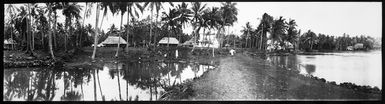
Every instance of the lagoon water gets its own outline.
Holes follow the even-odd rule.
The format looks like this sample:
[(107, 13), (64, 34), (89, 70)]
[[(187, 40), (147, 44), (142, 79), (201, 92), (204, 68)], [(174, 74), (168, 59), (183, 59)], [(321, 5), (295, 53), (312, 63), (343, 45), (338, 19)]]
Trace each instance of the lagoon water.
[(365, 52), (361, 51), (354, 52), (354, 51), (349, 52), (327, 53), (324, 55), (303, 55), (281, 56), (269, 56), (267, 59), (271, 64), (291, 70), (295, 70), (302, 74), (306, 76), (315, 76), (320, 78), (324, 78), (327, 81), (335, 81), (338, 85), (338, 83), (349, 82), (355, 83), (357, 85), (368, 85), (374, 87), (382, 88), (382, 65), (381, 50), (376, 50), (372, 51)]
[(214, 68), (213, 66), (191, 63), (161, 63), (156, 62), (152, 63), (128, 62), (119, 62), (117, 63), (111, 62), (109, 63), (104, 63), (103, 67), (97, 68), (94, 67), (90, 68), (84, 67), (70, 68), (29, 68), (5, 69), (4, 73), (3, 100), (6, 101), (24, 101), (28, 100), (37, 101), (87, 101), (101, 101), (104, 99), (107, 101), (115, 100), (113, 101), (146, 100), (146, 101), (153, 100), (157, 100), (165, 93), (165, 89), (173, 85), (176, 85), (200, 76), (205, 72)]

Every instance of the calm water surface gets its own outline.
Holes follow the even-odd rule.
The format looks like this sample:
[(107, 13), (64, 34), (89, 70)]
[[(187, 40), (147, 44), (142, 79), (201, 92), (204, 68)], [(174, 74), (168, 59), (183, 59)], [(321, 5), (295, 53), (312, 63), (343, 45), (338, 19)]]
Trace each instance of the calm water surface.
[(377, 51), (361, 52), (350, 52), (330, 53), (326, 53), (329, 55), (303, 55), (281, 56), (269, 56), (267, 59), (271, 64), (291, 70), (299, 71), (299, 73), (308, 76), (315, 76), (326, 79), (328, 81), (334, 81), (337, 83), (347, 82), (351, 82), (360, 85), (368, 85), (373, 87), (376, 86), (381, 89), (382, 87), (382, 67), (381, 50), (375, 50)]
[(3, 99), (6, 101), (10, 100), (13, 101), (24, 101), (28, 100), (37, 101), (71, 101), (75, 100), (86, 101), (119, 100), (127, 101), (132, 100), (156, 100), (160, 98), (162, 94), (164, 94), (166, 89), (173, 85), (176, 85), (200, 76), (206, 71), (214, 68), (213, 66), (190, 63), (139, 63), (120, 62), (116, 63), (112, 62), (110, 63), (104, 63), (103, 67), (97, 68), (93, 67), (91, 68), (87, 67), (67, 68), (54, 68), (54, 70), (49, 68), (39, 68), (5, 69), (4, 74), (4, 88)]

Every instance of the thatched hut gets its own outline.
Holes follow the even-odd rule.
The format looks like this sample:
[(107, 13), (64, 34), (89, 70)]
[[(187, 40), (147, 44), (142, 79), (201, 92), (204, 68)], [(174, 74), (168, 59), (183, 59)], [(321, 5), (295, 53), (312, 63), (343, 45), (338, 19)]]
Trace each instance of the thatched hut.
[(163, 38), (158, 42), (160, 46), (167, 46), (169, 44), (171, 46), (178, 46), (179, 44), (179, 42), (176, 38), (172, 37), (165, 37)]
[(108, 36), (104, 41), (99, 44), (102, 44), (107, 47), (115, 47), (119, 44), (117, 43), (120, 43), (120, 46), (123, 47), (124, 47), (128, 44), (126, 40), (125, 41), (122, 37), (116, 36)]

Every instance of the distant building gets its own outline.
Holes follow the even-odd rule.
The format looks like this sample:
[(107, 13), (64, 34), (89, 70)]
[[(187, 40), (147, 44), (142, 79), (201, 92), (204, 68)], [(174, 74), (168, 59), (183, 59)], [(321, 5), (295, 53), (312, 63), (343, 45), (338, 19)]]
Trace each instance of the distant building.
[(192, 46), (196, 45), (195, 40), (195, 38), (191, 38), (191, 39), (181, 44), (180, 45), (180, 46), (189, 47), (194, 47)]
[(127, 41), (125, 41), (122, 37), (116, 36), (108, 36), (104, 41), (97, 45), (99, 46), (103, 45), (101, 46), (112, 47), (116, 47), (120, 41), (120, 46), (123, 47), (128, 44)]
[(207, 37), (205, 36), (200, 37), (200, 39), (198, 41), (197, 47), (206, 47), (215, 48), (219, 48), (219, 42), (215, 36), (216, 35), (208, 35)]
[(179, 41), (175, 38), (173, 37), (164, 37), (157, 43), (161, 46), (167, 46), (169, 44), (171, 46), (178, 46), (179, 45)]
[(357, 50), (364, 49), (364, 45), (362, 43), (358, 43), (354, 45), (354, 50)]
[(17, 44), (15, 40), (14, 42), (14, 40), (10, 38), (11, 39), (8, 39), (4, 40), (4, 49), (11, 49), (12, 47), (12, 45), (16, 45)]

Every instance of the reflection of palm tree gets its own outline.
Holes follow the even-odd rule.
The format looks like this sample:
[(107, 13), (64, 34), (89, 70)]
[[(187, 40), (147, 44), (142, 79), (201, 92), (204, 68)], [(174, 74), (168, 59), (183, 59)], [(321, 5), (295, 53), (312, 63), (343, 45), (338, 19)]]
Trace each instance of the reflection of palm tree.
[(97, 101), (97, 97), (96, 84), (95, 72), (97, 71), (93, 70), (93, 74), (94, 86), (94, 100)]
[(100, 94), (102, 97), (103, 102), (105, 99), (105, 98), (102, 92), (100, 83), (99, 74), (99, 70), (97, 70), (97, 75), (99, 88), (101, 94)]
[(116, 63), (116, 67), (118, 72), (117, 71), (117, 75), (118, 79), (117, 77), (118, 81), (118, 85), (119, 91), (119, 96), (120, 100), (122, 100), (121, 95), (120, 81), (119, 71), (120, 69), (118, 67), (118, 63)]
[(67, 92), (67, 96), (65, 96), (61, 99), (63, 100), (68, 101), (79, 101), (80, 100), (82, 95), (78, 92), (74, 91), (69, 91), (71, 92)]

